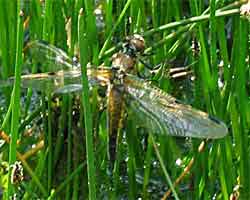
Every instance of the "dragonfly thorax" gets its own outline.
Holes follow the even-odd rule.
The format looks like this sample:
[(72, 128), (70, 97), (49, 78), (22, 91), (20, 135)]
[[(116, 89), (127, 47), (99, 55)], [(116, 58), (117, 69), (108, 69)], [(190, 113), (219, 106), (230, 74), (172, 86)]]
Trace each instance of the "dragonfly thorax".
[(112, 67), (118, 68), (123, 71), (127, 72), (131, 70), (134, 66), (136, 62), (136, 58), (134, 57), (132, 57), (124, 53), (120, 52), (115, 54), (112, 57)]
[(126, 41), (123, 45), (123, 50), (119, 52), (114, 54), (112, 57), (112, 66), (116, 68), (121, 68), (119, 69), (125, 72), (131, 72), (131, 71), (136, 63), (136, 60), (139, 55), (144, 51), (145, 47), (145, 43), (144, 39), (141, 35), (135, 34), (126, 38)]
[(126, 77), (126, 72), (119, 67), (112, 66), (112, 75), (110, 79), (110, 83), (111, 85), (115, 85), (117, 87), (123, 87), (124, 81), (125, 75)]

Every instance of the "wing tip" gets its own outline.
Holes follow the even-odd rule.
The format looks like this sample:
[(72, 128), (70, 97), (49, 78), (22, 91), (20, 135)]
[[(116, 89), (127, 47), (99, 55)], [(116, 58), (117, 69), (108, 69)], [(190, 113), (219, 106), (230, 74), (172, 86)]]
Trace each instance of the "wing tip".
[(211, 138), (221, 138), (225, 137), (228, 133), (228, 128), (225, 123), (218, 119), (210, 115), (208, 115), (208, 118), (215, 123), (214, 128), (214, 130), (213, 131), (218, 134), (214, 135), (215, 136)]

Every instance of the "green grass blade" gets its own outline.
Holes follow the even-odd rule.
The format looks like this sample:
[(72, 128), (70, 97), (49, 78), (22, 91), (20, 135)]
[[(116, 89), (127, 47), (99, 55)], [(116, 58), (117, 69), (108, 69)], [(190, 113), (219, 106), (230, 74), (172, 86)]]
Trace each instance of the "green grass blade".
[(83, 88), (82, 97), (84, 112), (84, 122), (85, 126), (86, 142), (87, 163), (88, 179), (89, 195), (89, 199), (95, 200), (96, 198), (96, 190), (95, 169), (94, 160), (93, 145), (92, 116), (90, 108), (89, 97), (88, 81), (87, 74), (87, 62), (88, 54), (87, 50), (89, 45), (88, 40), (86, 36), (84, 24), (84, 20), (83, 9), (81, 9), (79, 14), (78, 21), (78, 36), (80, 52), (80, 59), (82, 74), (82, 86)]
[(122, 20), (125, 15), (126, 12), (132, 1), (133, 0), (128, 0), (125, 5), (121, 13), (118, 18), (118, 19), (114, 25), (113, 28), (109, 34), (106, 40), (105, 41), (103, 46), (102, 49), (101, 49), (98, 57), (99, 59), (102, 58), (103, 55), (109, 44), (111, 40), (111, 38), (113, 34), (116, 30), (118, 26)]
[[(11, 138), (9, 152), (9, 164), (12, 165), (16, 160), (16, 149), (17, 149), (16, 145), (18, 137), (19, 114), (20, 108), (20, 94), (21, 74), (22, 57), (23, 37), (23, 18), (24, 14), (22, 10), (21, 11), (20, 6), (19, 4), (17, 8), (18, 13), (17, 26), (17, 37), (16, 41), (17, 43), (17, 47), (15, 65), (15, 80), (12, 98), (11, 103), (12, 101), (12, 108), (11, 129)], [(13, 184), (10, 179), (11, 177), (11, 170), (9, 170), (8, 192), (8, 199), (15, 194), (14, 193), (14, 188)]]

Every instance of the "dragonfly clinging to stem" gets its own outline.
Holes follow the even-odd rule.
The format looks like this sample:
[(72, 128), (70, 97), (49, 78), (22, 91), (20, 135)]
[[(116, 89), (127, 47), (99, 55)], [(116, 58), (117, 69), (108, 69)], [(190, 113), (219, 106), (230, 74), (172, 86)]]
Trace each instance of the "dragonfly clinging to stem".
[[(142, 36), (136, 34), (128, 37), (123, 46), (123, 50), (117, 53), (112, 56), (112, 63), (111, 67), (106, 67), (102, 66), (95, 68), (89, 66), (87, 69), (87, 74), (90, 86), (106, 86), (108, 121), (109, 134), (113, 135), (122, 125), (122, 117), (127, 108), (131, 109), (136, 116), (143, 121), (144, 126), (150, 131), (174, 136), (178, 136), (200, 138), (210, 138), (212, 139), (224, 137), (228, 132), (227, 127), (224, 123), (204, 112), (196, 109), (188, 105), (182, 104), (176, 99), (155, 86), (133, 74), (134, 66), (138, 57), (145, 49), (145, 42)], [(81, 77), (81, 70), (78, 63), (73, 63), (64, 51), (52, 45), (37, 41), (28, 44), (27, 49), (31, 51), (33, 56), (44, 62), (43, 65), (47, 65), (47, 73), (28, 74), (22, 76), (22, 87), (26, 88), (31, 87), (40, 90), (50, 91), (54, 93), (67, 93), (82, 90)]]

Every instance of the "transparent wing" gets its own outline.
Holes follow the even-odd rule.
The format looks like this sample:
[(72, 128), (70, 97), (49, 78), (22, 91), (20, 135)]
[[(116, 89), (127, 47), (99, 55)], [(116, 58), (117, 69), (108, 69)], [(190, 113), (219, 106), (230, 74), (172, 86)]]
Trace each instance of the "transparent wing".
[(73, 62), (73, 59), (68, 56), (64, 51), (44, 41), (33, 41), (28, 43), (24, 49), (24, 53), (30, 56), (27, 57), (32, 59), (31, 60), (30, 62), (29, 58), (27, 62), (26, 61), (26, 66), (30, 66), (30, 65), (34, 64), (38, 66), (38, 71), (45, 72), (55, 72), (61, 70), (73, 70), (71, 69), (80, 65), (77, 62)]
[[(40, 91), (44, 91), (54, 93), (66, 93), (78, 91), (82, 89), (81, 80), (81, 71), (79, 63), (74, 63), (70, 57), (62, 50), (58, 48), (43, 41), (33, 41), (28, 43), (24, 50), (25, 53), (29, 53), (32, 60), (31, 62), (26, 62), (26, 66), (34, 65), (38, 65), (41, 71), (46, 73), (40, 73), (23, 75), (21, 84), (23, 88), (33, 88)], [(112, 73), (110, 68), (104, 67), (98, 69), (94, 69), (88, 66), (87, 74), (89, 79), (90, 86), (96, 85), (98, 84), (103, 85), (107, 85), (109, 81), (110, 77)], [(0, 87), (5, 87), (13, 84), (14, 79), (10, 78), (8, 81), (2, 82)]]
[[(65, 71), (61, 70), (61, 71), (45, 73), (41, 73), (26, 75), (21, 76), (21, 86), (24, 88), (33, 88), (39, 91), (42, 91), (54, 93), (65, 93), (74, 92), (78, 91), (82, 89), (81, 76), (81, 69), (74, 69), (76, 70)], [(88, 68), (87, 70), (87, 74), (90, 86), (94, 86), (98, 85), (105, 86), (110, 83), (109, 82), (112, 75), (112, 71), (108, 68), (102, 68), (98, 69)], [(13, 84), (14, 80), (15, 79), (11, 78), (10, 79), (2, 83), (2, 87), (8, 86)]]
[(45, 73), (41, 73), (35, 74), (25, 75), (21, 77), (21, 86), (24, 88), (32, 88), (39, 91), (42, 91), (54, 93), (64, 93), (77, 91), (81, 89), (81, 71), (79, 70), (65, 71), (61, 70), (61, 71)]
[(147, 82), (136, 77), (131, 75), (127, 75), (124, 80), (125, 84), (126, 100), (126, 104), (132, 109), (133, 113), (139, 117), (143, 123), (144, 126), (153, 132), (164, 133), (175, 136), (191, 137), (202, 138), (220, 138), (225, 136), (228, 131), (226, 125), (222, 122), (210, 116), (206, 113), (195, 109), (187, 105), (181, 104), (173, 97), (160, 90), (159, 88), (153, 86)]

